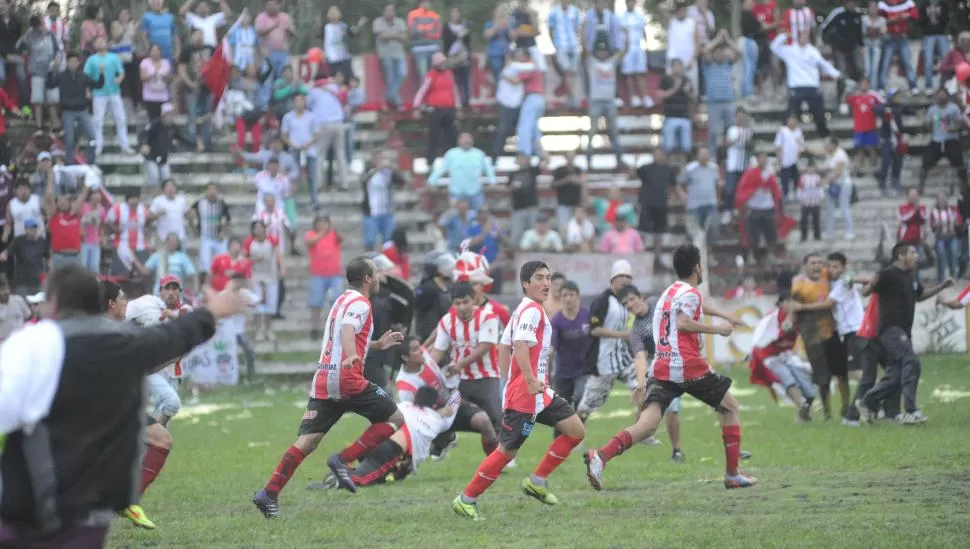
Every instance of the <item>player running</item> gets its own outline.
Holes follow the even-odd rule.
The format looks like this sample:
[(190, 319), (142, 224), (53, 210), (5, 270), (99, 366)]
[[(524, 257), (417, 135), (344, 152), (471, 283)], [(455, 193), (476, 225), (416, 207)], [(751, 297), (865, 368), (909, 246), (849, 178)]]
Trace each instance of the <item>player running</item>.
[(499, 476), (504, 468), (514, 457), (537, 423), (554, 427), (561, 433), (553, 442), (533, 474), (523, 480), (521, 485), (524, 493), (548, 505), (556, 505), (560, 501), (547, 489), (547, 478), (585, 437), (585, 427), (569, 403), (548, 388), (551, 327), (542, 305), (549, 293), (551, 272), (543, 261), (528, 261), (520, 268), (520, 283), (526, 295), (515, 310), (500, 342), (511, 348), (509, 380), (504, 392), (504, 411), (498, 448), (481, 463), (474, 477), (461, 494), (453, 500), (452, 507), (455, 513), (476, 520), (483, 520), (477, 499)]
[(703, 313), (720, 317), (736, 325), (744, 324), (731, 315), (704, 305), (697, 287), (702, 281), (700, 250), (695, 246), (686, 243), (676, 250), (673, 257), (673, 266), (679, 280), (666, 289), (658, 300), (652, 330), (657, 352), (646, 376), (638, 372), (636, 395), (642, 403), (637, 423), (619, 432), (603, 448), (591, 450), (585, 456), (588, 480), (595, 490), (602, 490), (605, 464), (639, 441), (653, 434), (671, 402), (686, 393), (714, 408), (721, 424), (726, 457), (725, 487), (729, 489), (754, 486), (757, 480), (744, 474), (739, 468), (741, 438), (738, 403), (730, 391), (731, 379), (715, 373), (700, 354), (700, 334), (731, 335), (733, 325), (707, 325), (703, 323)]
[(323, 336), (323, 347), (319, 363), (311, 385), (309, 401), (298, 431), (298, 439), (284, 454), (264, 488), (255, 494), (253, 502), (266, 518), (278, 517), (278, 496), (304, 459), (316, 449), (326, 434), (347, 411), (367, 418), (371, 423), (358, 440), (328, 459), (327, 464), (336, 477), (340, 486), (355, 494), (357, 490), (348, 465), (389, 438), (405, 421), (397, 406), (384, 389), (366, 380), (363, 374), (363, 365), (369, 349), (384, 350), (403, 341), (401, 332), (390, 331), (372, 342), (373, 320), (369, 297), (379, 290), (376, 265), (369, 258), (357, 257), (346, 266), (346, 279), (349, 287), (336, 301), (329, 312)]

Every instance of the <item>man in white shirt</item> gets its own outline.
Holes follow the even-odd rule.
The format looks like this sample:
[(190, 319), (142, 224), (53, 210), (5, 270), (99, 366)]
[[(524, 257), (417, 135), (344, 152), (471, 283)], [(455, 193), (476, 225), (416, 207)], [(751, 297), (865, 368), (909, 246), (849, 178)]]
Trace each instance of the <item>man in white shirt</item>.
[(780, 182), (783, 193), (786, 197), (790, 198), (797, 188), (800, 176), (798, 165), (799, 157), (805, 147), (803, 132), (799, 126), (798, 116), (794, 113), (789, 113), (785, 125), (778, 129), (773, 143), (776, 150), (776, 158), (780, 165)]
[(869, 277), (855, 277), (852, 273), (846, 272), (847, 258), (840, 252), (833, 252), (827, 256), (828, 270), (831, 283), (828, 299), (832, 306), (832, 313), (835, 320), (838, 334), (830, 359), (829, 369), (837, 381), (843, 408), (843, 425), (852, 426), (857, 425), (858, 413), (850, 400), (849, 379), (859, 380), (861, 376), (861, 358), (867, 341), (855, 334), (862, 326), (864, 309), (860, 292), (857, 285), (872, 282)]
[(280, 203), (290, 194), (290, 181), (288, 177), (279, 171), (279, 161), (275, 158), (271, 158), (267, 164), (267, 169), (256, 174), (253, 180), (253, 183), (257, 190), (256, 205), (256, 215), (261, 214), (265, 210), (264, 197), (267, 193), (275, 195)]
[(820, 87), (821, 72), (834, 79), (841, 78), (841, 73), (830, 63), (821, 54), (810, 42), (810, 31), (801, 31), (798, 36), (798, 43), (790, 44), (787, 34), (781, 33), (770, 43), (770, 50), (787, 65), (787, 82), (789, 99), (788, 110), (793, 113), (800, 113), (803, 103), (807, 103), (820, 137), (826, 138), (829, 134), (825, 118), (824, 102)]
[(685, 70), (685, 76), (692, 85), (694, 90), (699, 90), (699, 74), (697, 58), (699, 53), (701, 40), (696, 21), (688, 16), (687, 2), (679, 2), (673, 17), (669, 21), (667, 32), (668, 39), (667, 58), (667, 73), (670, 74), (672, 61), (677, 58), (683, 62)]
[[(218, 28), (224, 26), (231, 10), (227, 0), (218, 0), (220, 5), (220, 11), (213, 14), (210, 11), (209, 0), (187, 0), (180, 8), (179, 15), (185, 18), (186, 23), (190, 30), (198, 29), (202, 31), (204, 46), (214, 49), (218, 43)], [(195, 12), (190, 11), (196, 6)]]
[[(337, 95), (339, 91), (337, 84), (330, 81), (318, 81), (318, 85), (310, 89), (307, 96), (307, 107), (312, 114), (318, 125), (316, 130), (317, 140), (317, 158), (326, 158), (329, 149), (333, 148), (333, 157), (338, 165), (339, 186), (344, 189), (348, 188), (346, 155), (341, 153), (346, 150), (345, 140), (346, 134), (344, 123), (345, 114), (343, 106)], [(317, 181), (321, 181), (322, 162), (318, 162), (317, 171)]]
[(174, 180), (170, 179), (163, 182), (162, 194), (154, 198), (150, 204), (150, 216), (155, 219), (155, 226), (159, 242), (163, 242), (170, 234), (176, 234), (180, 241), (184, 243), (186, 238), (185, 221), (189, 208), (184, 196), (177, 194), (177, 187)]
[(548, 217), (542, 215), (538, 219), (535, 227), (526, 231), (523, 235), (520, 244), (520, 250), (525, 251), (548, 252), (562, 252), (564, 249), (562, 240), (560, 236), (556, 231), (551, 229)]
[(515, 133), (519, 112), (524, 96), (524, 83), (518, 79), (518, 74), (536, 70), (536, 65), (531, 61), (527, 50), (516, 50), (511, 61), (502, 69), (500, 81), (496, 85), (496, 101), (500, 108), (499, 126), (496, 132), (492, 156), (493, 160), (503, 153), (507, 138)]

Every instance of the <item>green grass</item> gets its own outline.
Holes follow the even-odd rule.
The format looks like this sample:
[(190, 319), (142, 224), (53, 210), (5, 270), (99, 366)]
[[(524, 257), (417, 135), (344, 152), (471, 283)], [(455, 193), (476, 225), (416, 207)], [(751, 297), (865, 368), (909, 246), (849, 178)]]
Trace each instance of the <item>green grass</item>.
[[(608, 465), (605, 492), (597, 493), (588, 488), (580, 455), (575, 454), (551, 477), (552, 487), (563, 504), (548, 508), (519, 493), (518, 482), (534, 467), (552, 438), (548, 429), (538, 428), (520, 453), (518, 469), (506, 473), (481, 499), (486, 522), (473, 523), (452, 515), (449, 503), (471, 477), (482, 456), (477, 437), (463, 433), (459, 446), (441, 463), (424, 463), (419, 474), (399, 483), (363, 489), (355, 496), (345, 492), (309, 492), (305, 484), (324, 475), (326, 456), (351, 441), (365, 427), (362, 419), (346, 417), (298, 471), (281, 497), (281, 518), (267, 522), (251, 504), (251, 495), (264, 484), (285, 448), (294, 440), (309, 381), (272, 385), (272, 389), (232, 390), (204, 397), (203, 404), (227, 404), (235, 407), (174, 420), (170, 426), (176, 442), (169, 463), (141, 503), (160, 528), (153, 532), (140, 531), (119, 519), (110, 537), (110, 547), (246, 548), (373, 547), (601, 548), (680, 547), (756, 548), (767, 547), (854, 547), (931, 548), (967, 547), (970, 492), (970, 398), (945, 398), (970, 389), (968, 359), (964, 356), (926, 358), (918, 396), (931, 422), (919, 427), (877, 425), (862, 429), (843, 428), (836, 421), (794, 425), (794, 409), (775, 406), (763, 389), (748, 387), (745, 372), (734, 371), (743, 412), (743, 447), (755, 455), (744, 467), (761, 481), (754, 489), (727, 492), (720, 482), (724, 453), (713, 413), (694, 402), (684, 402), (682, 435), (687, 464), (677, 466), (669, 461), (669, 445), (657, 448), (638, 446)], [(589, 420), (588, 444), (599, 446), (630, 421), (627, 395), (616, 391), (601, 416)]]

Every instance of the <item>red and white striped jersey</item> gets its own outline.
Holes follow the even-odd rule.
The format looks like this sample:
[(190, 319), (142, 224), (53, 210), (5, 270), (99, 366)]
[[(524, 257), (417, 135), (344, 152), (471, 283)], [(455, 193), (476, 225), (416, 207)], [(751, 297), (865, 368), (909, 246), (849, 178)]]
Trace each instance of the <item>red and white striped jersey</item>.
[(929, 217), (929, 223), (931, 228), (935, 234), (947, 236), (954, 234), (957, 227), (963, 223), (962, 217), (956, 206), (949, 206), (945, 208), (934, 207), (931, 211)]
[(148, 249), (148, 243), (145, 237), (145, 228), (147, 224), (148, 211), (145, 205), (139, 203), (133, 210), (128, 204), (119, 202), (115, 204), (108, 210), (105, 221), (114, 228), (114, 245), (116, 249), (124, 246), (133, 251), (143, 251)]
[(500, 303), (486, 298), (485, 303), (480, 307), (487, 313), (495, 315), (499, 323), (498, 330), (500, 332), (508, 325), (511, 318), (511, 314), (506, 306)]
[(958, 295), (957, 299), (961, 305), (965, 307), (970, 304), (970, 286), (968, 286)]
[(702, 299), (699, 291), (685, 282), (678, 281), (666, 289), (658, 300), (658, 308), (653, 318), (653, 336), (656, 343), (656, 353), (648, 372), (649, 377), (664, 381), (683, 382), (698, 378), (711, 372), (711, 368), (700, 354), (700, 334), (691, 332), (679, 333), (676, 320), (681, 312), (697, 322), (702, 322)]
[(281, 250), (286, 253), (285, 244), (287, 240), (287, 232), (289, 228), (289, 222), (282, 207), (277, 205), (276, 210), (271, 212), (264, 209), (254, 214), (252, 221), (261, 221), (266, 227), (268, 236), (274, 237), (278, 240)]
[(484, 343), (491, 344), (491, 348), (481, 359), (462, 369), (460, 373), (461, 379), (499, 378), (497, 342), (499, 338), (499, 324), (496, 316), (485, 311), (482, 307), (476, 308), (471, 318), (467, 321), (461, 319), (453, 306), (446, 315), (439, 320), (434, 348), (442, 352), (450, 352), (451, 360), (456, 363), (471, 354), (478, 345)]
[(456, 388), (459, 380), (452, 377), (447, 377), (427, 351), (422, 348), (424, 362), (418, 372), (408, 372), (402, 367), (397, 376), (395, 381), (399, 402), (413, 402), (417, 392), (422, 386), (430, 386), (441, 394), (443, 389), (451, 390)]
[(789, 35), (792, 41), (796, 42), (801, 32), (806, 31), (813, 33), (816, 27), (816, 17), (814, 11), (808, 6), (800, 8), (789, 8), (784, 11), (780, 24), (784, 32)]
[[(363, 366), (368, 350), (374, 327), (370, 301), (356, 290), (347, 289), (336, 301), (329, 312), (323, 335), (323, 346), (317, 369), (311, 386), (310, 397), (316, 399), (338, 399), (345, 398), (358, 394), (366, 389), (369, 384), (363, 374)], [(340, 341), (340, 334), (344, 326), (350, 326), (354, 329), (355, 353), (359, 360), (357, 364), (350, 368), (344, 368), (340, 365), (348, 356)]]
[[(543, 383), (549, 383), (549, 360), (552, 329), (548, 318), (541, 303), (526, 297), (522, 300), (513, 313), (509, 324), (503, 333), (501, 342), (511, 348), (515, 342), (526, 342), (529, 346), (529, 367), (537, 380)], [(503, 409), (507, 409), (530, 414), (538, 414), (551, 403), (554, 393), (548, 388), (539, 394), (531, 395), (519, 366), (515, 361), (514, 351), (510, 349), (513, 354), (510, 366), (509, 379), (503, 395)]]

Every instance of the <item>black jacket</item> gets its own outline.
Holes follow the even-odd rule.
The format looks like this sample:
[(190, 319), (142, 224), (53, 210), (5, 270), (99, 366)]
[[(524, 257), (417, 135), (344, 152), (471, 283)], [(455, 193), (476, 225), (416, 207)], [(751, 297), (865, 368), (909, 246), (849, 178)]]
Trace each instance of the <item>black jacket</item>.
[(84, 74), (82, 68), (75, 71), (65, 70), (59, 73), (51, 75), (47, 82), (47, 89), (59, 88), (60, 104), (63, 110), (72, 111), (87, 111), (89, 103), (86, 92), (90, 88), (102, 88), (105, 82), (103, 73), (99, 73), (99, 78), (96, 80)]
[(171, 151), (173, 140), (175, 136), (173, 126), (166, 124), (160, 119), (156, 119), (149, 123), (144, 130), (140, 133), (139, 138), (141, 145), (148, 145), (150, 150), (145, 159), (153, 161), (160, 165), (167, 163), (168, 157)]
[(832, 10), (820, 26), (820, 31), (823, 41), (831, 46), (835, 50), (843, 52), (851, 51), (863, 44), (862, 23), (861, 13), (855, 10), (848, 10), (842, 5)]
[(432, 278), (424, 277), (415, 292), (415, 333), (423, 342), (433, 332), (441, 318), (447, 313), (451, 306), (451, 300), (448, 290), (442, 290)]
[(215, 320), (209, 311), (200, 310), (166, 323), (147, 328), (111, 321), (104, 317), (75, 317), (59, 322), (64, 338), (65, 352), (60, 377), (49, 413), (29, 435), (21, 431), (9, 434), (0, 461), (3, 489), (0, 495), (0, 522), (27, 535), (54, 532), (86, 520), (95, 512), (121, 511), (136, 501), (145, 405), (143, 393), (144, 377), (211, 338), (215, 332)]

